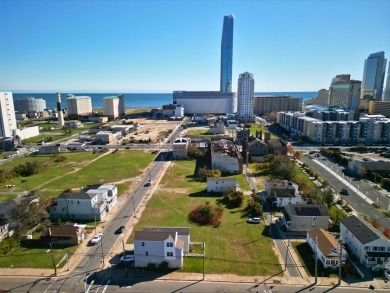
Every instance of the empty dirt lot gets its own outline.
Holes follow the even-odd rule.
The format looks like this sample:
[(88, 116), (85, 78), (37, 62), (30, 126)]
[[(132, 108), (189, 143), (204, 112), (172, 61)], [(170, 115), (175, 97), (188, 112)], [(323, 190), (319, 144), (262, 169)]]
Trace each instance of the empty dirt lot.
[(160, 141), (169, 130), (174, 128), (176, 125), (180, 124), (180, 121), (155, 120), (144, 118), (137, 118), (135, 119), (130, 119), (135, 123), (139, 123), (140, 125), (138, 129), (135, 133), (133, 132), (127, 135), (126, 139), (146, 140), (150, 138), (153, 143)]

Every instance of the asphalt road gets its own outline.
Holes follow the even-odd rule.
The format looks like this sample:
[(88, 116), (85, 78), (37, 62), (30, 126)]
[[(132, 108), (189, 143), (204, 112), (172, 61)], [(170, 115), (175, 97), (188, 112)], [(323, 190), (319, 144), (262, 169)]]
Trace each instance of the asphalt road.
[[(320, 158), (310, 159), (305, 155), (302, 155), (302, 161), (308, 164), (312, 170), (320, 174), (320, 177), (328, 181), (329, 184), (340, 197), (344, 200), (356, 211), (360, 214), (369, 216), (370, 218), (378, 221), (382, 227), (390, 229), (390, 219), (388, 218), (371, 205), (368, 201), (376, 202), (387, 210), (388, 206), (390, 203), (388, 198), (381, 193), (371, 187), (371, 186), (364, 182), (348, 176), (343, 173), (344, 168), (321, 156)], [(343, 187), (347, 189), (349, 194), (347, 195), (341, 195), (340, 192)], [(326, 168), (331, 168), (329, 169), (334, 172), (330, 172)], [(334, 171), (337, 175), (335, 177)], [(360, 195), (356, 192), (359, 191)], [(316, 161), (320, 163), (319, 165)], [(321, 165), (325, 165), (325, 167)]]

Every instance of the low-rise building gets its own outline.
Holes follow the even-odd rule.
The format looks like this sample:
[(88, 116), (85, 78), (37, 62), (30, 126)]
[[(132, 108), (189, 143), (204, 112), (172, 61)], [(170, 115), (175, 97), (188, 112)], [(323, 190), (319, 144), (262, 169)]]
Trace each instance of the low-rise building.
[(235, 178), (217, 177), (207, 177), (207, 192), (211, 192), (222, 193), (229, 191), (231, 189), (236, 190), (234, 191), (238, 190), (237, 181)]
[(179, 238), (179, 233), (176, 229), (160, 230), (155, 228), (151, 230), (136, 231), (134, 237), (134, 249), (135, 267), (146, 267), (151, 264), (158, 266), (165, 261), (169, 268), (183, 268), (184, 248), (184, 241)]
[(184, 242), (183, 243), (183, 250), (185, 254), (190, 252), (190, 228), (188, 227), (174, 227), (154, 226), (145, 226), (143, 230), (143, 231), (154, 232), (172, 232), (176, 233), (177, 232), (178, 239), (179, 239)]
[(237, 148), (232, 141), (223, 139), (212, 142), (211, 151), (211, 159), (212, 171), (217, 169), (224, 173), (243, 173), (243, 160), (241, 155)]
[(176, 119), (180, 119), (184, 117), (184, 107), (180, 104), (166, 104), (168, 105), (163, 105), (162, 114), (163, 118), (169, 119), (172, 118)]
[(316, 228), (322, 228), (327, 230), (329, 225), (329, 213), (324, 205), (300, 204), (289, 204), (284, 208), (282, 224), (286, 227), (287, 231), (309, 231)]
[(350, 255), (352, 255), (359, 260), (359, 262), (367, 267), (372, 267), (379, 265), (390, 264), (390, 241), (383, 234), (370, 224), (361, 220), (355, 216), (351, 216), (340, 220), (340, 239), (345, 245)]
[(390, 161), (371, 161), (353, 160), (349, 160), (347, 170), (358, 176), (364, 176), (368, 170), (379, 174), (384, 177), (388, 177), (390, 174)]
[(265, 189), (267, 196), (270, 200), (272, 202), (272, 206), (277, 207), (284, 207), (290, 204), (302, 204), (302, 198), (300, 194), (299, 195), (299, 190), (298, 185), (292, 182), (287, 180), (272, 179), (265, 181)]
[(270, 140), (265, 140), (265, 142), (269, 147), (269, 153), (276, 155), (287, 155), (287, 151), (288, 149), (287, 147), (288, 143), (280, 139), (268, 139)]
[(60, 153), (60, 145), (49, 145), (47, 146), (43, 146), (39, 148), (38, 153), (41, 154), (56, 154)]
[[(307, 236), (306, 239), (308, 244), (315, 254), (317, 254), (317, 258), (323, 265), (324, 269), (331, 268), (338, 268), (340, 264), (340, 246), (334, 236), (327, 231), (321, 228), (317, 228), (307, 232)], [(342, 251), (341, 259), (343, 263), (346, 261), (348, 255), (344, 248)]]
[(175, 140), (173, 144), (173, 157), (176, 158), (180, 159), (185, 158), (187, 157), (188, 147), (190, 143), (191, 140), (189, 138), (185, 138), (181, 137)]
[(213, 134), (224, 134), (226, 133), (226, 129), (225, 125), (223, 121), (217, 121), (219, 122), (215, 122), (215, 123), (208, 131), (208, 133)]
[(252, 161), (260, 161), (255, 159), (257, 158), (255, 157), (263, 157), (269, 154), (269, 146), (258, 138), (251, 136), (253, 137), (249, 137), (248, 140), (247, 145), (245, 149), (249, 152), (249, 156), (250, 156)]
[(41, 237), (42, 240), (49, 242), (53, 244), (64, 245), (74, 246), (80, 244), (86, 237), (86, 231), (85, 229), (86, 225), (74, 224), (68, 224), (64, 225), (51, 225), (46, 227), (45, 233)]
[(96, 133), (96, 141), (100, 144), (110, 144), (114, 141), (114, 137), (112, 132), (108, 131), (98, 131), (100, 132)]

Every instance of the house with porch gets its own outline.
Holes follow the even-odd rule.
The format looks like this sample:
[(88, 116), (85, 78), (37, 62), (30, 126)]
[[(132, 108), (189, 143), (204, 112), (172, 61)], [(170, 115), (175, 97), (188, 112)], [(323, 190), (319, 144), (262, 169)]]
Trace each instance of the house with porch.
[(351, 216), (340, 220), (340, 238), (345, 245), (350, 255), (353, 255), (362, 264), (367, 267), (373, 267), (379, 265), (383, 265), (390, 264), (390, 240), (385, 237), (382, 233), (369, 223), (362, 220), (355, 216)]
[[(333, 235), (332, 235), (327, 231), (321, 228), (317, 228), (307, 232), (307, 236), (306, 239), (308, 244), (312, 250), (314, 254), (317, 254), (317, 259), (320, 260), (324, 268), (338, 268), (340, 264), (339, 262), (340, 258), (340, 249), (339, 244)], [(346, 261), (348, 253), (342, 248), (342, 254), (341, 258), (342, 262)]]
[(290, 181), (286, 180), (275, 179), (265, 180), (265, 189), (267, 196), (273, 207), (284, 207), (289, 204), (302, 204), (302, 198), (299, 192), (298, 185)]

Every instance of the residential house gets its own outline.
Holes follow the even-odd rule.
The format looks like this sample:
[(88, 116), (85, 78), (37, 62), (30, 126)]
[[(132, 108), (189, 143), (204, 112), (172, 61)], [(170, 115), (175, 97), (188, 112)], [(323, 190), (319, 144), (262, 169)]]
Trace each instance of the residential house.
[(211, 153), (211, 162), (212, 170), (218, 169), (224, 173), (243, 173), (243, 159), (240, 153), (237, 148), (232, 141), (223, 139), (212, 142)]
[(41, 240), (49, 242), (53, 244), (66, 245), (74, 246), (80, 244), (86, 237), (86, 233), (85, 229), (86, 225), (74, 224), (68, 224), (66, 225), (60, 225), (62, 226), (55, 225), (47, 226), (46, 229), (45, 234), (41, 236)]
[(267, 194), (267, 198), (270, 199), (272, 206), (277, 207), (284, 207), (289, 204), (302, 204), (302, 199), (300, 193), (299, 195), (299, 190), (298, 185), (292, 182), (287, 180), (272, 179), (265, 181), (265, 190)]
[(269, 152), (275, 155), (287, 155), (287, 142), (284, 141), (279, 139), (268, 139), (270, 140), (265, 140), (266, 143), (269, 147)]
[(154, 232), (177, 232), (178, 238), (179, 239), (183, 241), (184, 245), (183, 244), (184, 254), (189, 253), (190, 241), (190, 228), (188, 227), (170, 227), (150, 226), (145, 226), (143, 230), (143, 231)]
[[(306, 239), (308, 244), (315, 254), (317, 254), (317, 259), (322, 262), (324, 268), (338, 268), (340, 264), (339, 265), (340, 255), (340, 246), (336, 239), (327, 231), (321, 228), (315, 228), (315, 229), (308, 231)], [(347, 252), (342, 248), (342, 254), (341, 258), (342, 262), (345, 262), (347, 258)]]
[(308, 231), (319, 227), (327, 230), (329, 223), (329, 213), (324, 205), (298, 204), (289, 204), (284, 208), (282, 224), (286, 227), (287, 231)]
[(101, 193), (73, 192), (67, 192), (69, 193), (64, 193), (58, 197), (56, 201), (49, 209), (50, 217), (52, 220), (61, 219), (90, 220), (96, 220), (101, 221), (105, 217), (107, 210), (107, 203), (101, 199)]
[(212, 192), (223, 193), (228, 191), (231, 189), (236, 190), (234, 191), (238, 190), (237, 182), (236, 178), (216, 177), (207, 177), (207, 192)]
[(226, 129), (225, 125), (223, 121), (217, 121), (219, 122), (215, 122), (215, 123), (208, 131), (208, 133), (213, 134), (226, 134)]
[(373, 267), (377, 265), (390, 264), (390, 240), (386, 238), (383, 234), (370, 224), (361, 220), (355, 216), (351, 216), (340, 220), (340, 238), (345, 245), (350, 255), (358, 259), (359, 262), (367, 267)]
[(251, 161), (259, 162), (263, 160), (264, 156), (268, 155), (269, 153), (269, 146), (258, 138), (252, 136), (250, 137), (249, 137), (247, 143), (246, 141), (245, 149), (249, 154)]
[(184, 246), (184, 241), (179, 238), (178, 231), (160, 231), (156, 230), (150, 231), (145, 230), (143, 231), (136, 231), (134, 237), (134, 245), (135, 267), (145, 267), (151, 264), (158, 266), (163, 262), (167, 262), (169, 268), (183, 268)]

